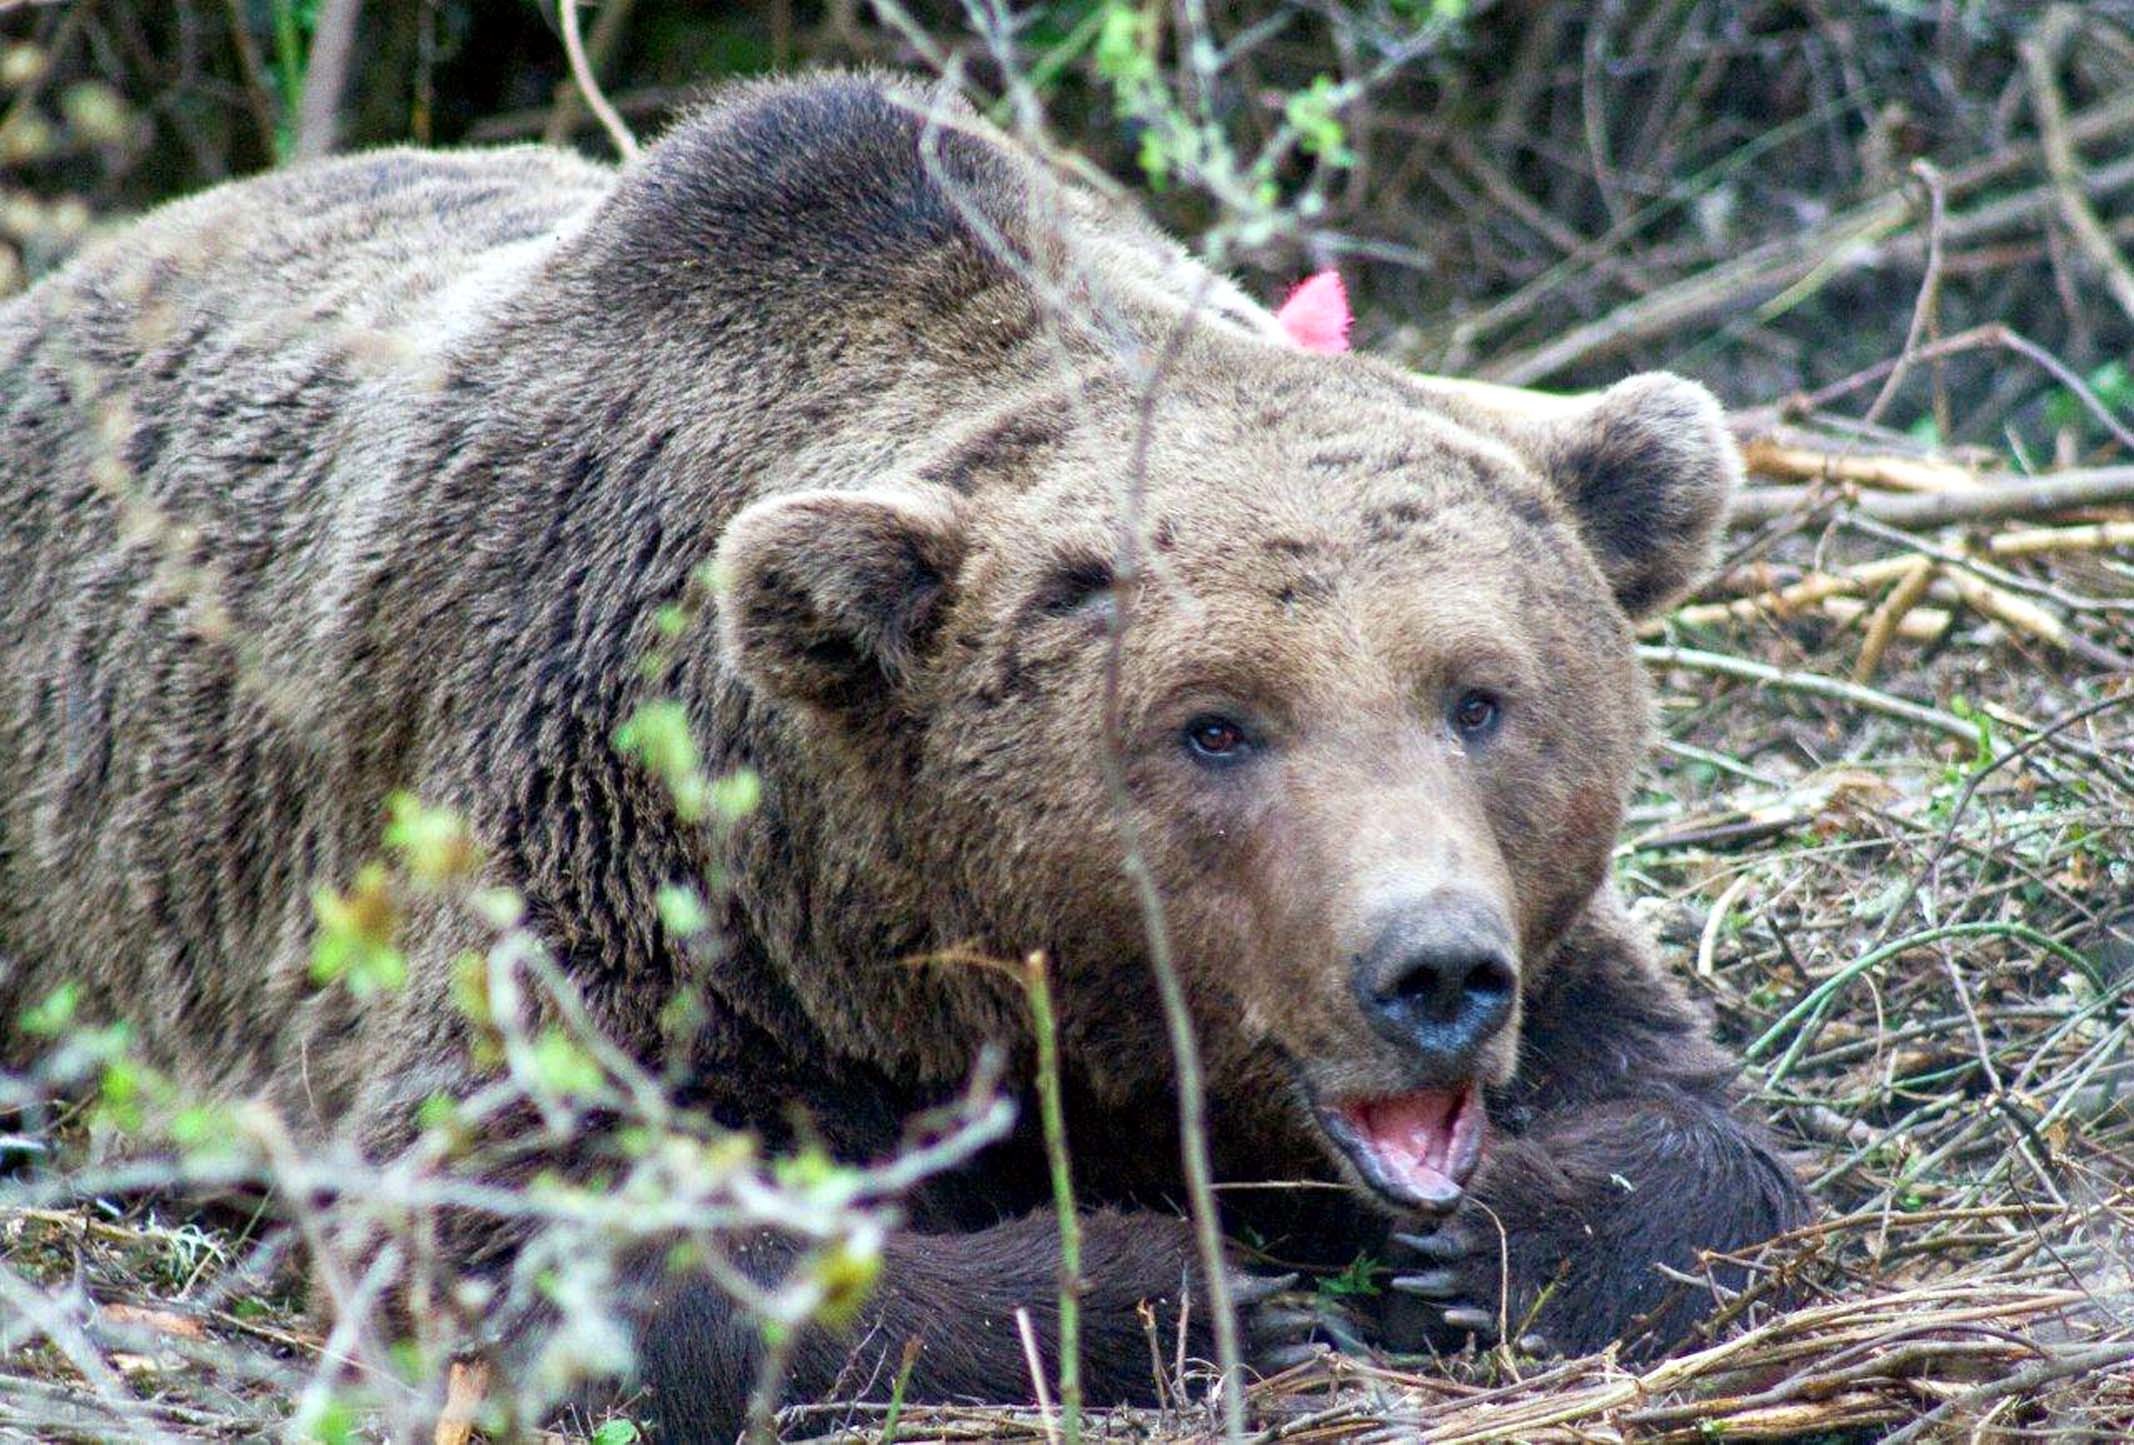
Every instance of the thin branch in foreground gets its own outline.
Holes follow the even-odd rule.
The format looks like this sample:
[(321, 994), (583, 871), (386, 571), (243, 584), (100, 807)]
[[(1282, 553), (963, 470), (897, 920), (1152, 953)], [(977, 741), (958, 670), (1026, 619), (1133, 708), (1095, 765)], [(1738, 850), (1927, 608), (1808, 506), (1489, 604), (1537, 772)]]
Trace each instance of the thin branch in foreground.
[[(573, 70), (572, 79), (555, 87), (553, 103), (544, 112), (536, 111), (539, 132), (542, 144), (567, 145), (582, 123), (580, 90)], [(585, 43), (588, 73), (599, 78), (633, 10), (634, 0), (606, 0)], [(624, 97), (621, 103), (611, 102), (619, 113), (627, 107), (630, 98)], [(556, 29), (561, 34), (559, 10)]]
[[(1058, 1359), (1061, 1411), (1066, 1445), (1080, 1445), (1082, 1416), (1079, 1337), (1079, 1304), (1082, 1288), (1080, 1223), (1073, 1189), (1066, 1137), (1057, 1026), (1043, 953), (1033, 953), (1025, 962), (1023, 979), (1037, 1045), (1037, 1079), (1041, 1124), (1060, 1232), (1060, 1274), (1058, 1308)], [(1036, 1379), (1042, 1403), (1043, 1379), (1040, 1371)]]
[[(2121, 446), (2134, 452), (2134, 431), (2107, 406), (2084, 377), (2045, 347), (2007, 325), (1996, 320), (1930, 343), (1910, 353), (1910, 361), (1939, 361), (1959, 353), (1994, 347), (2012, 350), (2047, 372), (2075, 398)], [(1874, 384), (1908, 361), (1901, 355), (1880, 362), (1807, 393), (1793, 397), (1774, 408), (1756, 408), (1736, 416), (1734, 425), (1754, 428), (1774, 420), (1803, 418), (1824, 409), (1832, 402)]]
[(578, 16), (579, 0), (560, 0), (558, 8), (565, 47), (573, 77), (586, 104), (600, 121), (624, 162), (634, 161), (639, 151), (638, 143), (602, 90), (587, 53)]
[(316, 159), (330, 154), (335, 147), (341, 103), (353, 61), (361, 0), (325, 0), (318, 11), (307, 58), (293, 150), (295, 159)]
[[(1911, 169), (1926, 191), (1929, 203), (1928, 246), (1926, 268), (1903, 348), (1894, 367), (1862, 419), (1871, 424), (1879, 421), (1909, 372), (1912, 360), (1931, 331), (1937, 331), (1944, 258), (1944, 235), (1946, 228), (1946, 200), (1940, 173), (1928, 161), (1916, 161)], [(1948, 435), (1945, 423), (1941, 434)]]
[(1119, 526), (1113, 613), (1103, 681), (1101, 761), (1112, 813), (1123, 836), (1122, 867), (1136, 892), (1176, 1070), (1181, 1155), (1215, 1341), (1225, 1439), (1240, 1442), (1245, 1428), (1242, 1350), (1214, 1195), (1199, 1046), (1171, 947), (1163, 897), (1147, 857), (1126, 772), (1122, 689), (1125, 642), (1145, 564), (1142, 529), (1156, 399), (1206, 300), (1204, 280), (1144, 377)]

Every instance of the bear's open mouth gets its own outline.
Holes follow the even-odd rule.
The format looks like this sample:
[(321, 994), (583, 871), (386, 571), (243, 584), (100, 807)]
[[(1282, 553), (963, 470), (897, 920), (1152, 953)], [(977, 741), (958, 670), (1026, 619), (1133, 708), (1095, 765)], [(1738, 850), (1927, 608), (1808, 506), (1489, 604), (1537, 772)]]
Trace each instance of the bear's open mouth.
[(1478, 1085), (1470, 1081), (1453, 1088), (1348, 1102), (1320, 1109), (1321, 1122), (1366, 1182), (1393, 1203), (1442, 1211), (1457, 1201), (1480, 1156), (1486, 1125), (1486, 1112)]

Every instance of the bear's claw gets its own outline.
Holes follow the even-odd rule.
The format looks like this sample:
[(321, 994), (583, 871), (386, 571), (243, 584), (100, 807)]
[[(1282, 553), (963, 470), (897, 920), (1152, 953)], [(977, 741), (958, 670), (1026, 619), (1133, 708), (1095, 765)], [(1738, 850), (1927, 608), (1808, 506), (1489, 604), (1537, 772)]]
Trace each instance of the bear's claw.
[(1392, 1239), (1429, 1259), (1450, 1261), (1462, 1258), (1471, 1252), (1468, 1243), (1446, 1228), (1429, 1234), (1394, 1233)]
[(1387, 1285), (1391, 1293), (1413, 1302), (1405, 1312), (1407, 1328), (1395, 1332), (1412, 1337), (1410, 1343), (1434, 1349), (1459, 1348), (1471, 1338), (1486, 1347), (1500, 1340), (1498, 1305), (1501, 1289), (1500, 1263), (1495, 1239), (1485, 1239), (1483, 1230), (1467, 1226), (1457, 1213), (1429, 1233), (1395, 1233), (1392, 1240), (1417, 1258), (1396, 1263), (1422, 1266), (1393, 1276)]
[(1444, 1300), (1458, 1297), (1462, 1283), (1454, 1271), (1447, 1269), (1432, 1269), (1419, 1274), (1398, 1276), (1390, 1281), (1390, 1288), (1428, 1299)]
[(1478, 1308), (1463, 1305), (1447, 1308), (1441, 1312), (1446, 1325), (1453, 1329), (1472, 1334), (1485, 1341), (1494, 1340), (1497, 1334), (1497, 1320), (1494, 1314)]
[(1317, 1293), (1293, 1290), (1298, 1276), (1291, 1274), (1272, 1279), (1245, 1276), (1233, 1287), (1238, 1301), (1247, 1306), (1247, 1326), (1250, 1333), (1252, 1362), (1264, 1374), (1278, 1373), (1332, 1352), (1361, 1355), (1368, 1351), (1361, 1329), (1342, 1306)]

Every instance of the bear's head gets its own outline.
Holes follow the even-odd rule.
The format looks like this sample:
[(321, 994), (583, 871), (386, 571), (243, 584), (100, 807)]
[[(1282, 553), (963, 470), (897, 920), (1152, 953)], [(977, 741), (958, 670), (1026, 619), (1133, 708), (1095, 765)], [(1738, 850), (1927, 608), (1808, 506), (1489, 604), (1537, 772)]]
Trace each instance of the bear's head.
[(1631, 623), (1676, 595), (1704, 555), (1735, 465), (1715, 404), (1698, 388), (1666, 376), (1634, 377), (1549, 426), (1464, 427), (1380, 368), (1212, 336), (1147, 397), (1127, 378), (1102, 378), (993, 422), (922, 480), (771, 498), (744, 512), (724, 540), (726, 644), (753, 684), (806, 711), (831, 745), (875, 751), (900, 777), (909, 847), (937, 881), (940, 940), (1056, 956), (1077, 1053), (1129, 1072), (1137, 1049), (1163, 1053), (1147, 1003), (1148, 931), (1162, 927), (1218, 1072), (1287, 1089), (1364, 1181), (1398, 1204), (1440, 1204), (1456, 1193), (1481, 1141), (1480, 1088), (1513, 1074), (1520, 1003), (1551, 945), (1600, 885), (1648, 724)]
[[(1633, 624), (1679, 595), (1705, 560), (1739, 466), (1715, 402), (1693, 383), (1651, 374), (1536, 414), (1430, 384), (1363, 357), (1308, 354), (1216, 281), (1166, 280), (1160, 251), (1098, 218), (1054, 245), (1022, 235), (980, 303), (938, 308), (951, 326), (1059, 309), (1009, 352), (974, 340), (967, 377), (954, 375), (956, 348), (931, 338), (926, 386), (955, 402), (885, 473), (754, 501), (721, 536), (720, 641), (729, 665), (811, 741), (843, 757), (837, 787), (878, 787), (937, 945), (1053, 958), (1069, 1052), (1095, 1089), (1127, 1095), (1169, 1078), (1149, 967), (1159, 947), (1176, 964), (1220, 1095), (1289, 1121), (1390, 1204), (1439, 1207), (1456, 1197), (1483, 1140), (1483, 1089), (1515, 1074), (1521, 999), (1542, 985), (1552, 946), (1601, 886), (1649, 719)], [(1032, 170), (992, 216), (1002, 234), (1029, 223)]]

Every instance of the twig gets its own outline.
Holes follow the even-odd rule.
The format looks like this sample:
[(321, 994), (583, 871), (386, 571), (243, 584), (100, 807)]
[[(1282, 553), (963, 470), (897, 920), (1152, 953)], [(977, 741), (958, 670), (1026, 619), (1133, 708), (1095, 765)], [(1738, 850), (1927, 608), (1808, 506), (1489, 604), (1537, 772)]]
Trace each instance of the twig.
[(1928, 558), (1915, 558), (1871, 616), (1852, 674), (1852, 681), (1864, 685), (1871, 681), (1890, 642), (1894, 639), (1902, 622), (1925, 597), (1934, 578), (1935, 566)]
[[(609, 0), (602, 7), (586, 43), (586, 73), (598, 78), (628, 19), (635, 0)], [(544, 144), (557, 145), (567, 144), (579, 125), (580, 82), (574, 65), (572, 83), (557, 86), (554, 101), (541, 125), (541, 139)], [(562, 19), (559, 9), (559, 28)]]
[(1172, 951), (1164, 902), (1147, 857), (1126, 775), (1122, 687), (1125, 641), (1143, 568), (1141, 529), (1157, 395), (1197, 321), (1205, 297), (1198, 290), (1143, 379), (1119, 526), (1113, 614), (1103, 682), (1101, 759), (1113, 816), (1123, 835), (1122, 866), (1135, 889), (1176, 1071), (1181, 1156), (1215, 1342), (1226, 1440), (1240, 1441), (1244, 1432), (1244, 1385), (1241, 1346), (1213, 1188), (1199, 1047)]
[(1054, 1421), (1054, 1415), (1033, 1325), (1027, 1306), (1017, 1306), (1014, 1315), (1018, 1336), (1024, 1352), (1026, 1367), (1029, 1372), (1049, 1445), (1059, 1445), (1060, 1436)]
[(1037, 1044), (1037, 1080), (1041, 1122), (1060, 1233), (1060, 1265), (1058, 1311), (1060, 1401), (1066, 1445), (1077, 1445), (1081, 1437), (1082, 1392), (1079, 1365), (1079, 1302), (1082, 1289), (1080, 1219), (1076, 1209), (1066, 1137), (1056, 1022), (1043, 953), (1034, 953), (1025, 961), (1024, 980)]
[(639, 152), (638, 144), (626, 125), (607, 99), (593, 71), (586, 52), (578, 15), (579, 0), (559, 0), (559, 15), (566, 52), (574, 79), (587, 105), (599, 119), (624, 162), (634, 161)]
[(2061, 51), (2081, 20), (2072, 6), (2055, 4), (2019, 46), (2048, 173), (2056, 186), (2062, 218), (2079, 247), (2102, 275), (2106, 289), (2129, 318), (2134, 318), (2134, 273), (2087, 199), (2080, 167), (2068, 129), (2065, 101), (2055, 76)]
[(272, 158), (276, 153), (278, 141), (273, 97), (265, 78), (265, 69), (246, 14), (245, 0), (226, 0), (229, 14), (229, 35), (243, 81), (245, 94), (266, 156)]
[[(1848, 503), (1853, 510), (1899, 527), (1920, 528), (2034, 516), (2134, 502), (2134, 465), (2065, 470), (2035, 479), (1932, 494), (1904, 495), (1864, 494)], [(1747, 526), (1769, 521), (1802, 507), (1813, 495), (1810, 487), (1748, 488), (1737, 494), (1728, 517), (1729, 526)]]
[(318, 11), (307, 56), (293, 151), (294, 159), (315, 159), (332, 153), (336, 143), (340, 107), (353, 57), (362, 0), (325, 0)]
[(2134, 1342), (2120, 1341), (2071, 1352), (2018, 1369), (2004, 1377), (1952, 1398), (1885, 1438), (1884, 1445), (1902, 1445), (1922, 1437), (1957, 1412), (1997, 1399), (2019, 1394), (2055, 1380), (2107, 1369), (2134, 1359)]
[(1986, 779), (2078, 724), (2124, 705), (2134, 704), (2134, 692), (2100, 700), (2061, 717), (1968, 774), (1950, 808), (1937, 847), (1924, 866), (1910, 878), (1905, 893), (1888, 912), (1878, 938), (1886, 938), (1955, 843), (1957, 824)]
[(1683, 667), (1842, 702), (1940, 732), (1974, 745), (1980, 736), (1977, 725), (1944, 711), (1907, 701), (1858, 684), (1808, 672), (1784, 670), (1747, 659), (1668, 645), (1639, 645), (1639, 657), (1650, 665)]
[[(1836, 274), (1873, 263), (1878, 256), (1871, 243), (1909, 223), (1913, 206), (1903, 195), (1894, 193), (1863, 203), (1804, 234), (1765, 243), (1733, 261), (1662, 288), (1607, 317), (1557, 337), (1547, 344), (1497, 359), (1480, 372), (1492, 380), (1525, 384), (1721, 312), (1749, 297), (1764, 295), (1829, 265)], [(1636, 227), (1668, 207), (1655, 202), (1512, 296), (1460, 324), (1454, 331), (1455, 360), (1465, 359), (1490, 335), (1523, 318), (1556, 295), (1580, 264), (1613, 254)], [(2001, 182), (2035, 162), (2037, 146), (2008, 147), (1944, 175), (1946, 193), (1957, 198)], [(2112, 98), (2071, 119), (2068, 131), (2077, 144), (2110, 137), (2134, 124), (2134, 92)], [(1951, 218), (1950, 233), (1958, 232), (1957, 218)]]
[(2036, 539), (2065, 536), (2071, 539), (2067, 547), (2043, 546), (2039, 541), (2029, 544), (2038, 551), (2085, 550), (2128, 545), (2134, 534), (2125, 524), (2111, 523), (2059, 528), (2042, 528), (1992, 535), (1969, 543), (1967, 549), (1952, 550), (1854, 512), (1836, 519), (1840, 529), (1934, 558), (1945, 565), (1972, 571), (2006, 591), (2043, 599), (2072, 612), (2134, 610), (2134, 600), (2092, 598), (2069, 592), (2053, 583), (2034, 579), (1993, 564), (1987, 558), (2004, 556), (2018, 558), (2031, 554), (2023, 550), (2004, 550), (2004, 538), (2019, 536)]
[(1899, 491), (1935, 493), (1978, 486), (1977, 470), (1934, 458), (1818, 449), (1762, 435), (1749, 437), (1741, 446), (1745, 470), (1760, 476), (1815, 481), (1844, 482)]
[[(1787, 586), (1723, 602), (1692, 605), (1678, 610), (1673, 618), (1688, 626), (1706, 626), (1728, 622), (1754, 622), (1772, 615), (1784, 616), (1835, 597), (1851, 596), (1899, 581), (1910, 571), (1916, 559), (1910, 555), (1864, 563), (1841, 572), (1814, 572)], [(1664, 627), (1664, 620), (1649, 625), (1655, 633)]]
[(2028, 529), (2005, 532), (1988, 539), (1987, 549), (1997, 557), (2022, 557), (2071, 551), (2087, 551), (2134, 547), (2134, 522), (2114, 522), (2062, 528)]
[(1960, 568), (1941, 569), (1943, 577), (1968, 607), (2007, 626), (2035, 637), (2063, 651), (2070, 652), (2099, 667), (2116, 672), (2134, 670), (2134, 661), (2095, 643), (2067, 626), (2060, 618), (2042, 608)]
[[(1937, 641), (1946, 634), (1954, 619), (1950, 611), (1940, 607), (1914, 606), (1905, 611), (1895, 624), (1895, 636), (1914, 642)], [(1866, 618), (1872, 624), (1871, 610), (1865, 602), (1855, 597), (1835, 596), (1821, 600), (1816, 606), (1839, 624), (1849, 626)]]
[(449, 1367), (445, 1402), (433, 1433), (433, 1445), (470, 1445), (482, 1402), (488, 1388), (490, 1367), (483, 1361), (468, 1363), (453, 1361)]
[(1736, 259), (1640, 298), (1596, 320), (1574, 328), (1548, 343), (1504, 357), (1478, 369), (1482, 378), (1513, 384), (1533, 384), (1580, 363), (1615, 353), (1642, 340), (1668, 333), (1784, 289), (1839, 256), (1863, 250), (1907, 224), (1907, 205), (1898, 197), (1893, 204), (1872, 204), (1824, 228), (1763, 245)]
[(1871, 425), (1881, 417), (1908, 373), (1911, 363), (1938, 311), (1943, 267), (1943, 242), (1946, 223), (1944, 190), (1939, 171), (1925, 160), (1914, 162), (1912, 172), (1926, 189), (1929, 199), (1928, 249), (1925, 273), (1915, 305), (1902, 351), (1878, 395), (1862, 418)]
[(1983, 921), (1928, 929), (1875, 947), (1822, 980), (1765, 1031), (1743, 1049), (1742, 1057), (1752, 1063), (1762, 1058), (1788, 1029), (1800, 1026), (1793, 1043), (1768, 1071), (1768, 1083), (1775, 1084), (1789, 1072), (1802, 1050), (1811, 1042), (1819, 1020), (1844, 986), (1900, 953), (1945, 939), (1971, 936), (2007, 937), (2045, 951), (2089, 975), (2095, 967), (2085, 957), (2045, 934), (2015, 922)]
[[(2084, 378), (2048, 350), (2002, 323), (1993, 321), (1921, 347), (1912, 359), (1936, 361), (1959, 352), (1999, 346), (2016, 352), (2048, 372), (2078, 400), (2121, 445), (2134, 452), (2134, 434), (2097, 395)], [(1888, 375), (1902, 358), (1892, 358), (1804, 395), (1789, 399), (1778, 410), (1781, 415), (1797, 416), (1813, 412)], [(1736, 418), (1736, 425), (1756, 426), (1766, 413), (1754, 411)]]

